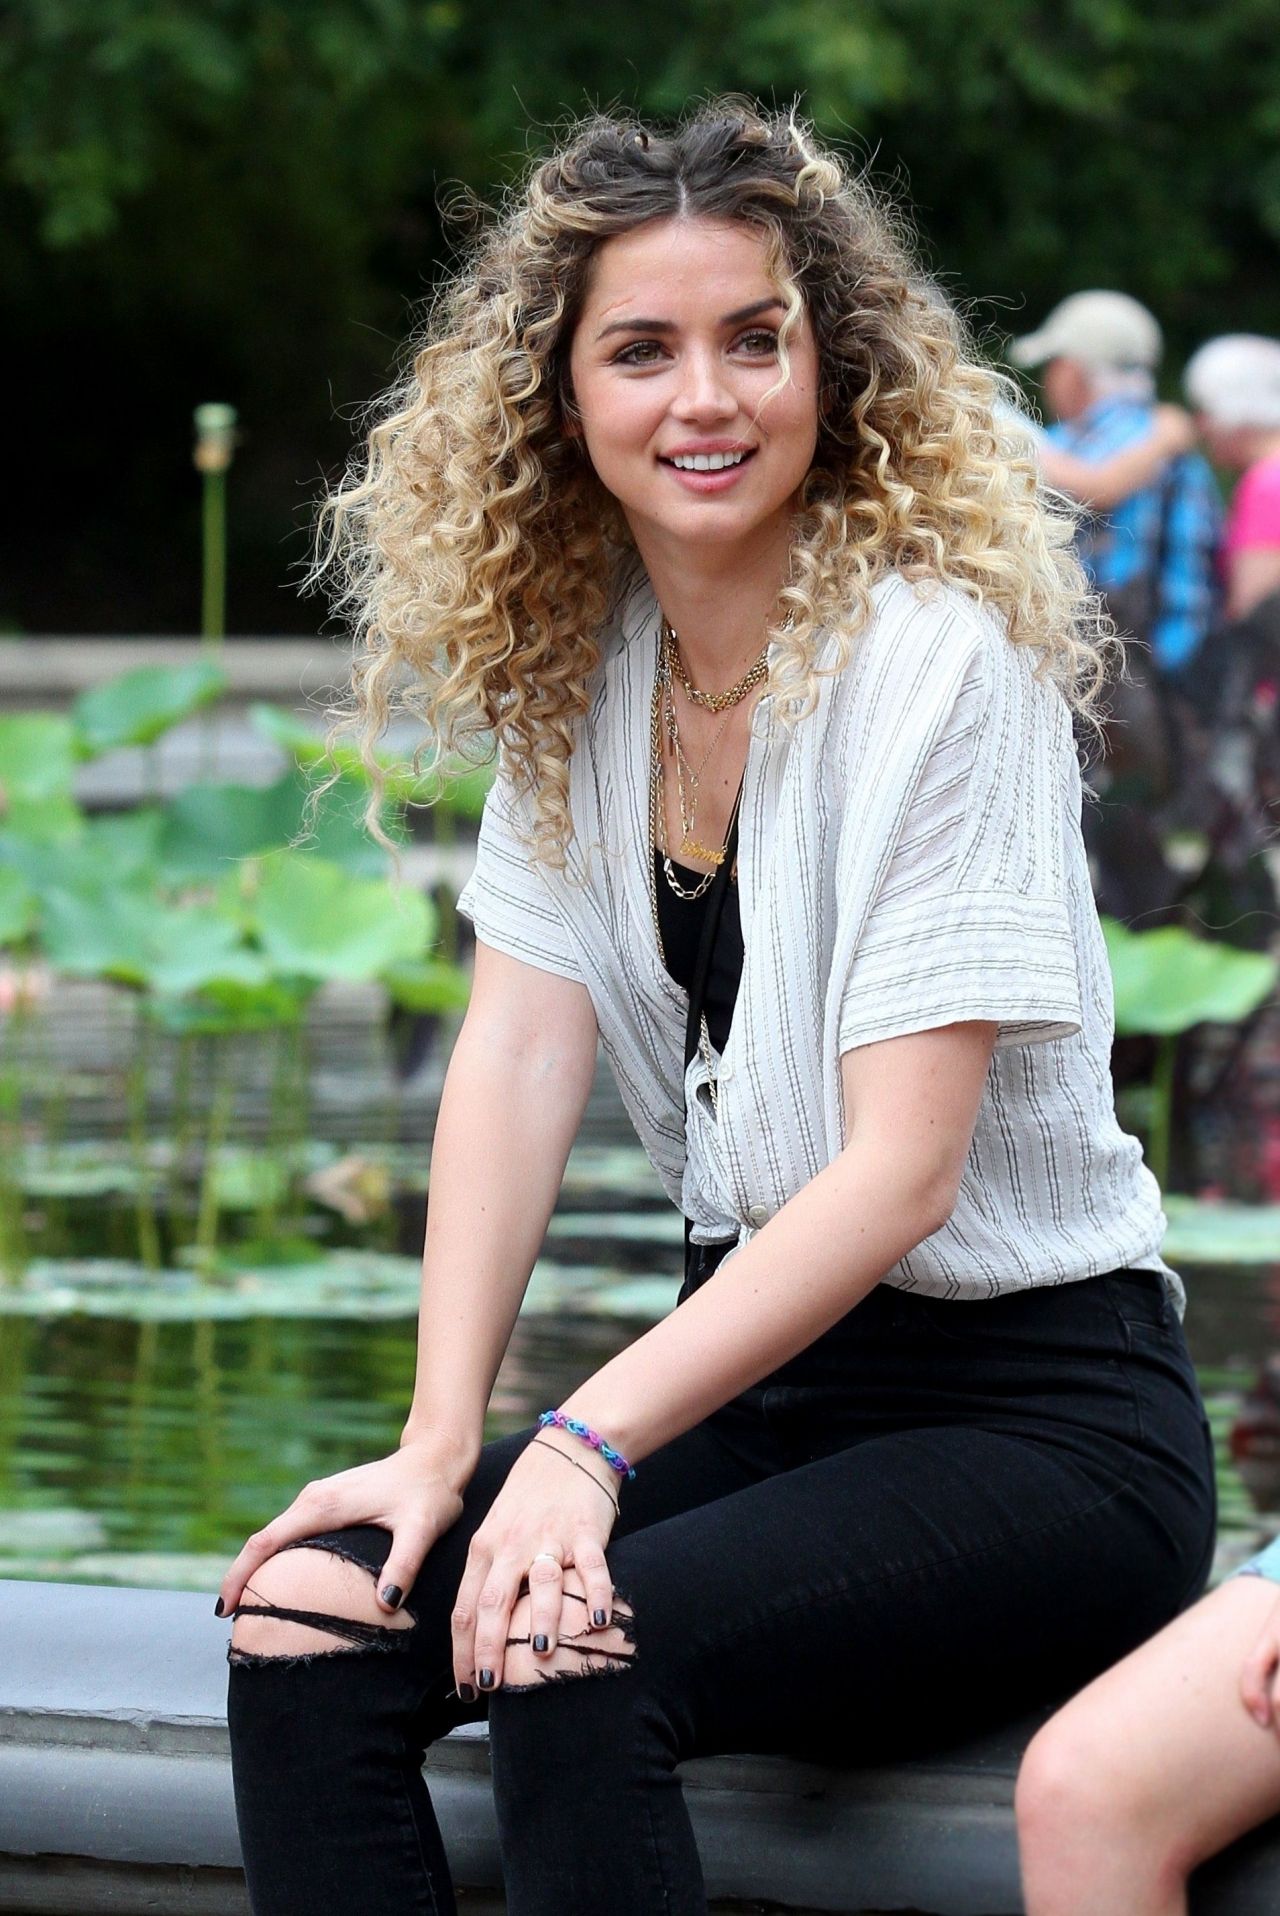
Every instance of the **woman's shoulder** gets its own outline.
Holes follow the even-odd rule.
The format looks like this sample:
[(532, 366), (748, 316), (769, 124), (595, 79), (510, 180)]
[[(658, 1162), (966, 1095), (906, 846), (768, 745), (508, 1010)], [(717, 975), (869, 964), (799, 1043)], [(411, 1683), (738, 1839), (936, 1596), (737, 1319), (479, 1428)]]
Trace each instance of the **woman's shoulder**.
[(1012, 662), (1012, 654), (1025, 649), (1012, 645), (1004, 618), (958, 586), (938, 578), (910, 579), (897, 570), (888, 573), (871, 588), (872, 614), (854, 638), (845, 670), (837, 675), (836, 704), (859, 704), (888, 697), (906, 709), (944, 689), (986, 676), (993, 664), (997, 670)]

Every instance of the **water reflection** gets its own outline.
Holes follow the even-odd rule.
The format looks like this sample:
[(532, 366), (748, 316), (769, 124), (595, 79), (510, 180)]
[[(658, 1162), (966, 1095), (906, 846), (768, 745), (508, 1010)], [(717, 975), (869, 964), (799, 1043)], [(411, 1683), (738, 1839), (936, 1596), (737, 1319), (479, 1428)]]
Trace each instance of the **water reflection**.
[[(211, 1588), (244, 1536), (287, 1502), (304, 1482), (390, 1448), (396, 1443), (413, 1384), (413, 1321), (251, 1317), (191, 1322), (141, 1322), (73, 1316), (0, 1318), (0, 1575)], [(1244, 1555), (1263, 1531), (1279, 1527), (1280, 1471), (1280, 1269), (1188, 1269), (1188, 1334), (1209, 1403), (1218, 1451), (1224, 1565)], [(667, 1217), (647, 1239), (634, 1214), (614, 1215), (617, 1242), (600, 1243), (604, 1219), (595, 1211), (558, 1224), (557, 1253), (595, 1251), (598, 1263), (577, 1268), (592, 1311), (565, 1307), (564, 1290), (546, 1289), (519, 1322), (495, 1389), (487, 1435), (518, 1428), (620, 1349), (675, 1300), (678, 1248)], [(637, 1314), (611, 1314), (599, 1306), (602, 1296)]]

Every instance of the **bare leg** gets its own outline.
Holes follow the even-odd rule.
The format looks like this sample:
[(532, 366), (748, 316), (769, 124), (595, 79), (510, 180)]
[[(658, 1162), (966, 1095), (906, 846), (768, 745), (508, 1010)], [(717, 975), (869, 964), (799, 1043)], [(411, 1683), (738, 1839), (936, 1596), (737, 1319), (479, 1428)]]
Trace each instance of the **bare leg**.
[(1280, 1737), (1251, 1718), (1241, 1697), (1241, 1669), (1277, 1601), (1276, 1584), (1253, 1576), (1234, 1579), (1205, 1598), (1081, 1692), (1046, 1725), (1028, 1748), (1018, 1781), (1017, 1808), (1027, 1916), (1186, 1916), (1186, 1880), (1195, 1867), (1280, 1808)]

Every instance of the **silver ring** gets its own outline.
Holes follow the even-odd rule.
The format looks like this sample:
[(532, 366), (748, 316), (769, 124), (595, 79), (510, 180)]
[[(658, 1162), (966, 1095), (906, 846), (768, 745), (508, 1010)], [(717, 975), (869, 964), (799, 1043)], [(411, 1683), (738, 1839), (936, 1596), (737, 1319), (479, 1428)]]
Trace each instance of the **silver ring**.
[(545, 1558), (555, 1562), (562, 1570), (564, 1567), (563, 1562), (553, 1553), (549, 1551), (540, 1551), (534, 1555), (530, 1562)]

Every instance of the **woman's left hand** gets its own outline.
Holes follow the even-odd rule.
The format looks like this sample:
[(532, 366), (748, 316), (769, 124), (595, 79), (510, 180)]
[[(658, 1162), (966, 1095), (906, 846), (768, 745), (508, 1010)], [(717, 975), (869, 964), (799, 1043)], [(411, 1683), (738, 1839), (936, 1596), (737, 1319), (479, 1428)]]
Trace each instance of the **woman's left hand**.
[(1263, 1630), (1245, 1661), (1241, 1674), (1241, 1694), (1246, 1707), (1261, 1727), (1274, 1729), (1280, 1734), (1280, 1600), (1269, 1613)]
[[(560, 1636), (563, 1602), (562, 1566), (574, 1565), (583, 1583), (589, 1629), (606, 1628), (612, 1617), (614, 1593), (604, 1550), (617, 1517), (616, 1490), (604, 1481), (605, 1466), (575, 1439), (573, 1448), (584, 1451), (580, 1460), (548, 1434), (525, 1447), (472, 1539), (451, 1620), (455, 1683), (476, 1685), (487, 1693), (500, 1687), (511, 1616), (527, 1576), (530, 1594), (529, 1641), (544, 1633), (548, 1649), (533, 1654), (551, 1660)], [(491, 1681), (480, 1684), (480, 1672), (489, 1672)], [(595, 1622), (596, 1612), (604, 1612), (605, 1625)], [(550, 1551), (557, 1561), (538, 1555)]]

